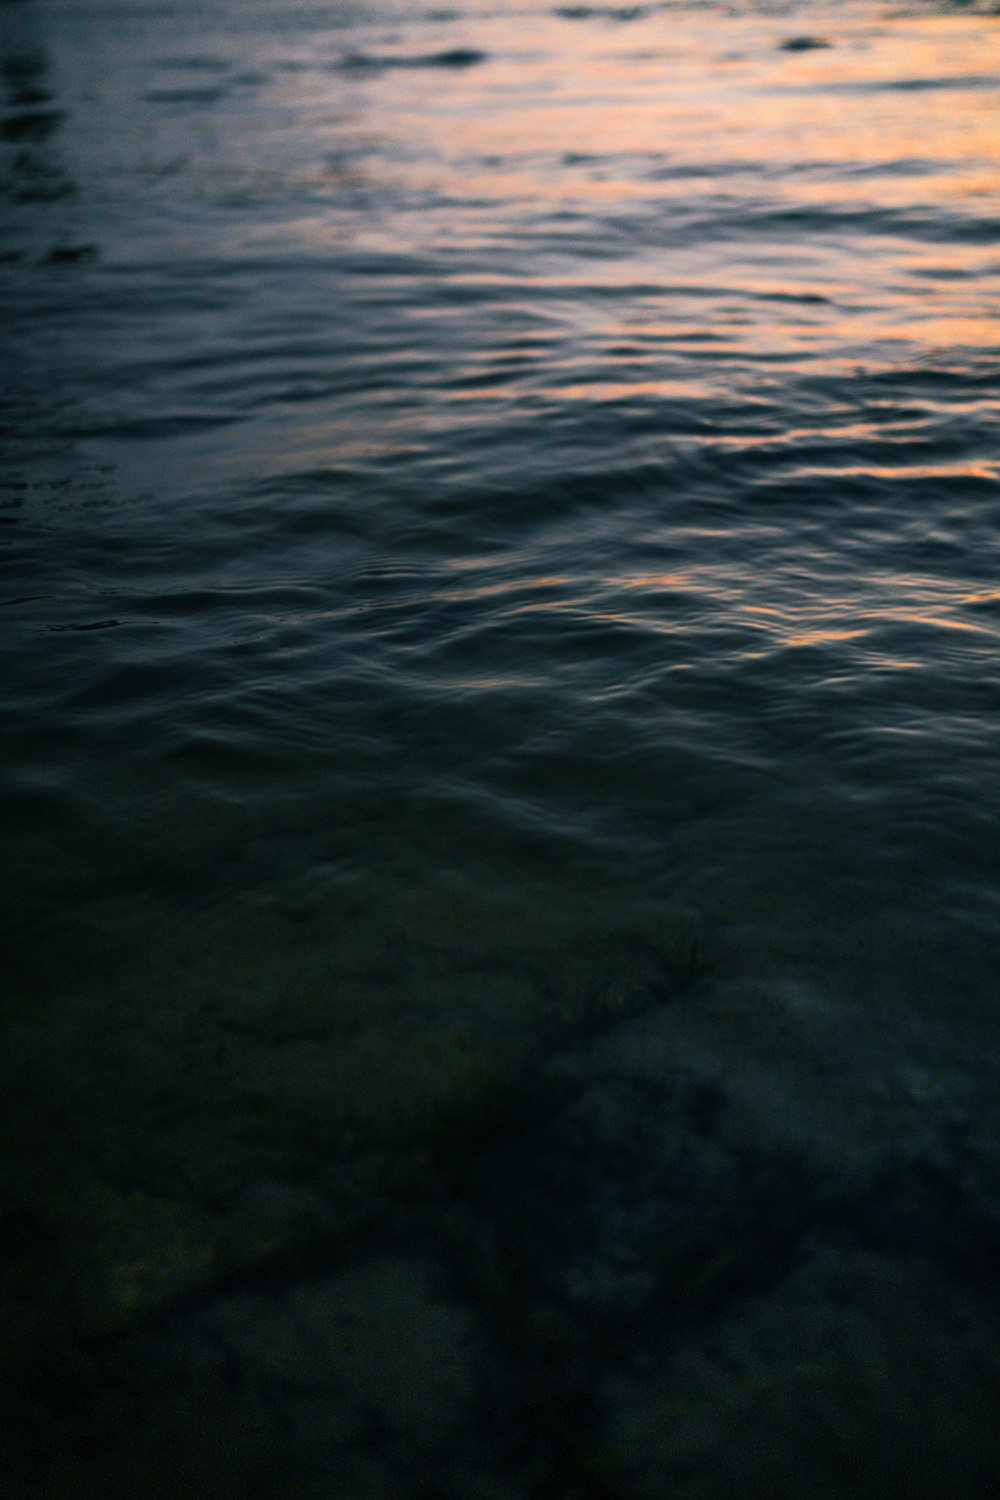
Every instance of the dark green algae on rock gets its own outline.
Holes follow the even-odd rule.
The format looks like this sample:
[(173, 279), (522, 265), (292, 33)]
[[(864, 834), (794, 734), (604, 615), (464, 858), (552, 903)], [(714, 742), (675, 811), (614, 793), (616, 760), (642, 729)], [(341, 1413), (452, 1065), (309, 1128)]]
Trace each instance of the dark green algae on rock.
[[(293, 991), (251, 981), (253, 952), (239, 984), (224, 989), (214, 973), (137, 1011), (78, 1004), (70, 1051), (23, 1016), (12, 1031), (20, 1066), (6, 1100), (14, 1115), (2, 1244), (11, 1311), (4, 1328), (4, 1471), (10, 1496), (315, 1497), (551, 1497), (986, 1495), (995, 1481), (994, 1421), (1000, 1385), (997, 1103), (983, 1094), (957, 1026), (942, 1070), (940, 1036), (913, 1037), (905, 1068), (893, 1017), (850, 1016), (805, 981), (761, 983), (690, 914), (651, 909), (565, 943), (549, 922), (502, 924), (452, 895), (452, 941), (443, 944), (425, 893), (372, 944), (341, 944), (339, 969), (299, 974)], [(85, 1082), (103, 1068), (110, 1084), (102, 1101)]]

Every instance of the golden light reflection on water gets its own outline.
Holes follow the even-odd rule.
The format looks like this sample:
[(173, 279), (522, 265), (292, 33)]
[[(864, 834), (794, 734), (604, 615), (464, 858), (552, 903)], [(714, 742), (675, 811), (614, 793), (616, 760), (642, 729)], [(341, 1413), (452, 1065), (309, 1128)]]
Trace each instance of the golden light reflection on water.
[[(585, 407), (677, 405), (737, 386), (748, 399), (770, 371), (793, 367), (820, 378), (989, 361), (1000, 345), (1000, 155), (996, 79), (1000, 78), (1000, 23), (971, 11), (875, 16), (870, 6), (850, 4), (782, 14), (747, 11), (733, 29), (717, 11), (694, 7), (636, 13), (630, 20), (501, 6), (485, 13), (461, 9), (421, 21), (418, 56), (414, 30), (374, 16), (326, 32), (326, 53), (283, 75), (281, 104), (293, 126), (283, 149), (301, 154), (301, 177), (315, 185), (311, 209), (274, 232), (320, 255), (347, 249), (420, 265), (434, 304), (420, 328), (422, 284), (406, 269), (384, 295), (429, 353), (425, 373), (382, 358), (386, 389), (378, 431), (358, 432), (349, 401), (293, 437), (299, 455), (404, 453), (428, 415), (443, 430), (472, 433), (486, 417)], [(884, 417), (873, 411), (871, 421), (838, 434), (882, 443), (880, 462), (856, 470), (871, 474), (996, 476), (989, 453), (892, 463)], [(474, 49), (466, 66), (431, 66), (456, 47)], [(455, 294), (453, 308), (435, 300), (444, 283)]]
[[(716, 337), (716, 353), (810, 358), (820, 369), (841, 370), (867, 348), (888, 363), (920, 351), (995, 350), (1000, 342), (1000, 267), (993, 243), (964, 243), (961, 232), (925, 235), (925, 222), (964, 210), (1000, 215), (1000, 138), (990, 80), (1000, 77), (1000, 25), (976, 15), (909, 15), (872, 25), (870, 12), (847, 8), (810, 15), (820, 47), (785, 51), (789, 24), (773, 14), (741, 19), (741, 54), (730, 54), (720, 19), (691, 9), (651, 14), (622, 25), (550, 15), (493, 14), (464, 24), (485, 60), (443, 84), (430, 70), (386, 72), (375, 85), (352, 85), (352, 101), (363, 112), (378, 103), (380, 128), (408, 144), (389, 169), (426, 203), (418, 230), (443, 250), (490, 253), (545, 221), (550, 235), (527, 284), (511, 285), (512, 294), (589, 291), (588, 355), (599, 345), (607, 379), (574, 379), (571, 361), (551, 363), (537, 397), (598, 402), (677, 395), (692, 379), (669, 369), (653, 371), (613, 342), (623, 333), (649, 340), (649, 359), (671, 342)], [(715, 294), (720, 321), (706, 330), (704, 299), (688, 321), (664, 322), (664, 303), (707, 290)], [(595, 323), (595, 291), (630, 294)], [(478, 402), (489, 400), (489, 386), (462, 395)], [(655, 289), (644, 312), (644, 287)]]
[[(754, 43), (738, 57), (727, 56), (718, 17), (683, 10), (649, 17), (617, 30), (558, 18), (534, 18), (528, 48), (516, 17), (476, 17), (475, 32), (487, 42), (486, 61), (444, 90), (432, 76), (416, 81), (401, 70), (383, 92), (415, 139), (437, 147), (441, 158), (470, 155), (528, 161), (542, 154), (564, 154), (577, 162), (647, 154), (705, 169), (720, 162), (781, 166), (791, 161), (826, 161), (862, 170), (871, 163), (911, 161), (920, 167), (977, 156), (995, 166), (999, 154), (990, 82), (1000, 74), (1000, 31), (981, 17), (955, 15), (896, 18), (877, 31), (845, 9), (815, 14), (814, 21), (831, 45), (805, 53), (781, 51), (787, 32), (779, 16), (741, 21), (740, 34)], [(607, 177), (596, 191), (614, 192)], [(552, 184), (535, 180), (544, 196)]]
[[(992, 650), (1000, 638), (1000, 622), (970, 617), (969, 607), (1000, 603), (1000, 589), (969, 590), (941, 578), (885, 570), (846, 578), (843, 573), (827, 576), (813, 558), (811, 588), (788, 588), (788, 580), (775, 580), (773, 601), (760, 602), (760, 580), (708, 565), (660, 573), (638, 571), (610, 576), (604, 584), (623, 600), (635, 600), (633, 609), (618, 607), (597, 615), (606, 622), (683, 640), (700, 639), (700, 630), (692, 628), (692, 612), (702, 620), (702, 630), (710, 631), (716, 614), (742, 629), (742, 639), (734, 638), (733, 655), (745, 663), (768, 660), (776, 648), (797, 650), (840, 646), (857, 641), (856, 656), (883, 670), (928, 670), (927, 656), (910, 650), (921, 632), (941, 632), (979, 642), (977, 650)], [(673, 664), (677, 671), (696, 664), (683, 658)], [(551, 608), (566, 607), (556, 600)]]

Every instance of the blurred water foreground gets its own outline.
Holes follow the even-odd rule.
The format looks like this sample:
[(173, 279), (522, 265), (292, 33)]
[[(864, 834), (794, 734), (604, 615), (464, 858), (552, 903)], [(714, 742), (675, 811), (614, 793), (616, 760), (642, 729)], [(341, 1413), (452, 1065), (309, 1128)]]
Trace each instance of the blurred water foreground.
[[(995, 1432), (1000, 1373), (996, 1113), (953, 1026), (944, 1070), (935, 1063), (943, 1038), (927, 1034), (900, 1066), (896, 1018), (859, 1010), (848, 1032), (807, 985), (749, 987), (713, 972), (712, 939), (690, 914), (651, 909), (630, 926), (598, 931), (568, 959), (546, 919), (514, 931), (453, 890), (448, 905), (467, 946), (442, 948), (417, 937), (448, 922), (419, 895), (377, 972), (341, 937), (342, 977), (290, 1011), (264, 986), (260, 1005), (220, 1006), (211, 982), (131, 1016), (76, 1013), (76, 1045), (41, 1036), (5, 1101), (12, 1112), (2, 1244), (9, 1297), (3, 1330), (4, 1494), (18, 1500), (71, 1496), (351, 1497), (634, 1497), (991, 1495), (1000, 1481)], [(328, 1016), (372, 1005), (377, 994), (382, 1013), (352, 1037), (331, 1035)], [(94, 1069), (113, 1067), (118, 1085), (102, 1098), (90, 1081)], [(462, 1025), (442, 1022), (447, 995), (462, 998)], [(43, 1073), (56, 1087), (45, 1101), (34, 1092)]]

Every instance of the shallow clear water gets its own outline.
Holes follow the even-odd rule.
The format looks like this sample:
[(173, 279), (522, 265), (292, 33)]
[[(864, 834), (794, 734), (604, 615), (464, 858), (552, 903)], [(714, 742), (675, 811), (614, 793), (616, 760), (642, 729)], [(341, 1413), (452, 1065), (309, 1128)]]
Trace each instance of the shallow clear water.
[[(4, 921), (13, 1109), (12, 1222), (55, 1226), (74, 1338), (132, 1339), (142, 1319), (180, 1317), (188, 1369), (210, 1303), (274, 1256), (341, 1244), (391, 1181), (412, 1184), (429, 1114), (450, 1142), (501, 1077), (534, 1075), (546, 1118), (566, 1119), (553, 1065), (597, 1093), (615, 1047), (657, 1059), (649, 1087), (682, 1073), (734, 1100), (726, 1170), (774, 1173), (781, 1150), (861, 1175), (959, 1128), (984, 1215), (995, 1185), (1000, 728), (1000, 129), (1000, 21), (987, 10), (929, 5), (352, 5), (18, 0), (0, 11), (0, 297), (7, 353), (2, 383)], [(640, 1401), (618, 1394), (601, 1341), (590, 1349), (588, 1397), (608, 1438), (599, 1494), (659, 1494), (619, 1428)], [(400, 1446), (383, 1472), (351, 1469), (345, 1493), (414, 1493), (412, 1436), (395, 1395), (379, 1408)], [(516, 1208), (540, 1239), (540, 1185), (481, 1203), (441, 1146), (447, 1199), (493, 1226)], [(497, 1449), (483, 1469), (541, 1495), (566, 1482), (556, 1419), (533, 1415), (545, 1459), (533, 1480)], [(470, 1439), (448, 1428), (423, 1464), (444, 1492), (470, 1494)], [(330, 1429), (301, 1446), (298, 1494), (365, 1445)], [(493, 1128), (468, 1178), (519, 1178)], [(731, 1494), (717, 1455), (673, 1493)], [(237, 1341), (234, 1358), (262, 1402), (261, 1355)], [(622, 1170), (646, 1205), (665, 1201), (633, 1164)], [(316, 1187), (332, 1160), (365, 1178)], [(553, 1232), (538, 1283), (566, 1258)], [(713, 1265), (730, 1228), (690, 1255)], [(419, 1243), (440, 1260), (444, 1215)], [(367, 1229), (361, 1265), (388, 1241)], [(462, 1317), (495, 1306), (480, 1287)], [(425, 1296), (404, 1270), (403, 1303)], [(532, 1364), (525, 1334), (510, 1368)]]

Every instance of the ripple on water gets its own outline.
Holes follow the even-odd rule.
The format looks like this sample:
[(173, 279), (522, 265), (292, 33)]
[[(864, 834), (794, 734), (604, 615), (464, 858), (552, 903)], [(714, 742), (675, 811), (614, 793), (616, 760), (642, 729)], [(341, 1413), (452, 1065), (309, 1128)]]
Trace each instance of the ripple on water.
[(0, 1186), (0, 1236), (15, 1295), (0, 1349), (0, 1396), (14, 1500), (142, 1491), (228, 1497), (615, 1496), (986, 1494), (995, 1464), (997, 800), (997, 134), (988, 115), (998, 32), (973, 6), (877, 16), (870, 7), (552, 6), (487, 11), (211, 2), (158, 9), (112, 0), (100, 7), (0, 5), (0, 300), (9, 360), (0, 374), (4, 859), (1, 866), (9, 1149)]

